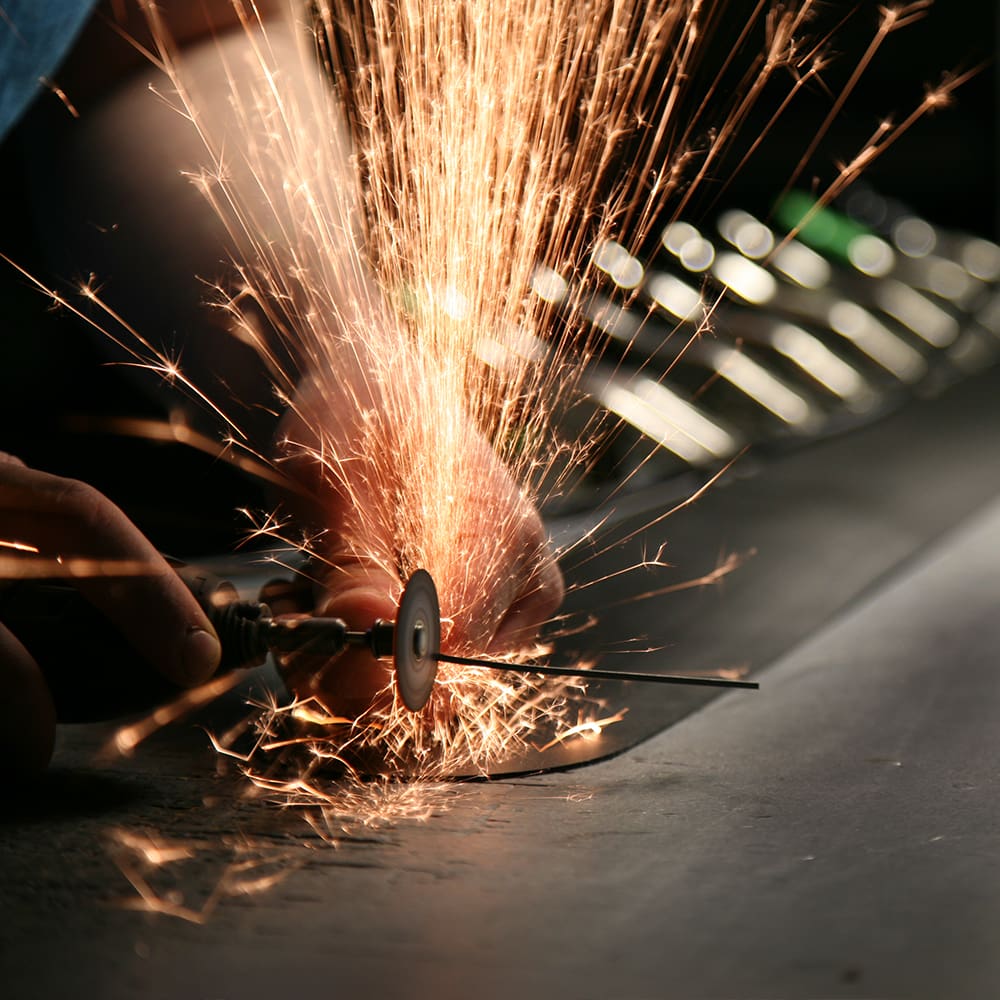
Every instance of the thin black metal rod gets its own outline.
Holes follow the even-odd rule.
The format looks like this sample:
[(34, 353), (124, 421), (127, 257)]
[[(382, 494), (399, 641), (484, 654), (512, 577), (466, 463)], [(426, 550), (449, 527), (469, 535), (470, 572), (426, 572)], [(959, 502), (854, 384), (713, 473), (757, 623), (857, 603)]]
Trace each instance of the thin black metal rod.
[(597, 669), (579, 669), (555, 667), (545, 665), (489, 661), (437, 653), (435, 657), (440, 662), (525, 673), (536, 673), (546, 675), (576, 677), (583, 679), (601, 679), (683, 685), (759, 689), (758, 682), (714, 677), (656, 674)]

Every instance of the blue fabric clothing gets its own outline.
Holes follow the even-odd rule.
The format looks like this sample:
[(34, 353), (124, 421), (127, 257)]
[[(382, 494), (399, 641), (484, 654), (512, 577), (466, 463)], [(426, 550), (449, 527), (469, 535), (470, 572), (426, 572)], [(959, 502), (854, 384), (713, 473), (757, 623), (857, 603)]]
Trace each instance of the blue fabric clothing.
[(67, 53), (96, 5), (97, 0), (0, 0), (0, 141), (18, 120), (43, 85), (42, 80), (50, 77)]

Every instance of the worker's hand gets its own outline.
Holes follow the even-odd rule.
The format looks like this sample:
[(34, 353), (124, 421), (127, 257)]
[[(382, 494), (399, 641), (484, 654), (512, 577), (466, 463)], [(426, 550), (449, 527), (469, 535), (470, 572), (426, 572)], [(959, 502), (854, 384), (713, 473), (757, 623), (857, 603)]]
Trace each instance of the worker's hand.
[[(425, 481), (425, 471), (407, 466), (407, 444), (400, 441), (399, 419), (384, 415), (384, 401), (373, 400), (355, 383), (348, 397), (339, 380), (332, 388), (308, 382), (282, 426), (287, 468), (310, 486), (319, 503), (305, 516), (326, 530), (317, 545), (324, 591), (316, 613), (343, 618), (352, 629), (368, 629), (376, 618), (394, 620), (404, 581), (397, 575), (401, 549), (411, 546), (422, 565), (436, 581), (443, 619), (442, 648), (455, 653), (492, 654), (524, 648), (563, 601), (563, 580), (547, 543), (542, 521), (483, 438), (472, 431), (447, 445), (454, 462), (446, 496)], [(299, 696), (317, 696), (333, 713), (356, 718), (390, 690), (392, 675), (389, 660), (375, 661), (366, 650), (351, 650), (322, 668), (307, 660), (290, 668), (285, 677)], [(412, 420), (426, 421), (427, 450), (438, 452), (445, 444), (434, 440), (435, 415), (413, 413)], [(308, 453), (356, 457), (324, 467)], [(406, 533), (428, 535), (445, 528), (437, 542)], [(395, 512), (394, 503), (409, 509)]]
[[(87, 598), (116, 626), (136, 650), (161, 676), (186, 687), (207, 680), (219, 665), (220, 647), (211, 625), (193, 597), (161, 555), (116, 506), (89, 485), (26, 468), (18, 459), (0, 452), (0, 564), (3, 578), (15, 580), (41, 571), (52, 577), (62, 568)], [(43, 770), (52, 754), (56, 719), (52, 699), (41, 671), (15, 635), (0, 622), (0, 754), (22, 774)]]

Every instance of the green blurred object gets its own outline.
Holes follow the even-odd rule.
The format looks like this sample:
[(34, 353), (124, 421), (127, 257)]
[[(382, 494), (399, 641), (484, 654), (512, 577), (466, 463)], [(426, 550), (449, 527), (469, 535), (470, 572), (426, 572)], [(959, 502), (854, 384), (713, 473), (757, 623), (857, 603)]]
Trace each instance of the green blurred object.
[(871, 230), (846, 216), (828, 207), (820, 207), (813, 196), (801, 191), (791, 191), (777, 203), (774, 214), (774, 221), (787, 232), (797, 230), (797, 238), (815, 250), (843, 262), (849, 262), (849, 249), (854, 240), (861, 236), (871, 235)]

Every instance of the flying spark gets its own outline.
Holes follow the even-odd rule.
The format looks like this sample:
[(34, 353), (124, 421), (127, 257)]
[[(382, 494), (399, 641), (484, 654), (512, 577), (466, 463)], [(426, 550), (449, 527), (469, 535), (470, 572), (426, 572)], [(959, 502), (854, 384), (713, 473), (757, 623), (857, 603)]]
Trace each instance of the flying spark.
[[(302, 548), (320, 584), (334, 584), (345, 568), (370, 567), (392, 603), (416, 568), (428, 569), (440, 591), (448, 652), (480, 655), (496, 638), (512, 563), (529, 579), (546, 557), (543, 541), (523, 545), (531, 505), (566, 492), (593, 461), (608, 418), (595, 418), (571, 441), (560, 437), (560, 416), (577, 403), (604, 340), (581, 306), (611, 276), (626, 303), (642, 293), (635, 253), (655, 226), (684, 213), (773, 79), (788, 81), (780, 114), (832, 61), (832, 36), (813, 32), (821, 6), (816, 0), (755, 5), (732, 37), (732, 5), (704, 0), (549, 0), (370, 0), (317, 0), (313, 21), (295, 4), (285, 21), (264, 23), (253, 4), (233, 0), (243, 35), (239, 58), (221, 37), (215, 51), (228, 98), (225, 121), (204, 101), (155, 4), (143, 3), (168, 84), (159, 93), (198, 132), (206, 163), (189, 174), (232, 237), (235, 279), (216, 288), (236, 338), (255, 347), (271, 374), (277, 403), (288, 409), (274, 475), (306, 482), (331, 515), (305, 542), (288, 535), (285, 517), (267, 513), (253, 531)], [(294, 753), (298, 769), (286, 793), (323, 799), (311, 776), (328, 764), (434, 777), (471, 769), (483, 772), (524, 745), (594, 735), (620, 715), (575, 714), (586, 685), (444, 665), (429, 706), (417, 716), (403, 708), (390, 684), (366, 711), (349, 722), (323, 688), (338, 664), (285, 664), (299, 696), (291, 706), (261, 705), (253, 748), (243, 761), (255, 782), (271, 787), (253, 763), (262, 755)], [(181, 359), (163, 353), (108, 305), (91, 280), (79, 292), (102, 310), (107, 334), (215, 413), (231, 452), (263, 465), (224, 400), (212, 399), (186, 375)], [(961, 78), (943, 81), (901, 125), (886, 124), (818, 197), (825, 204), (920, 116), (945, 102)], [(805, 149), (803, 168), (887, 36), (925, 13), (924, 2), (887, 7), (847, 86)], [(717, 37), (732, 39), (722, 74), (706, 76), (706, 61)], [(739, 561), (732, 556), (694, 585), (713, 585)], [(522, 641), (511, 662), (544, 656), (544, 646)], [(53, 299), (94, 325), (96, 321), (49, 291)], [(740, 85), (724, 88), (722, 75), (736, 72)], [(695, 337), (710, 326), (711, 306)]]

